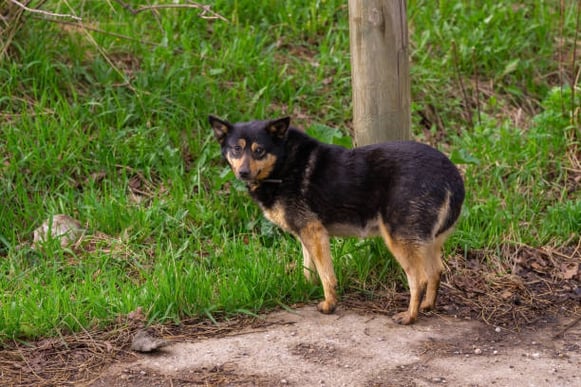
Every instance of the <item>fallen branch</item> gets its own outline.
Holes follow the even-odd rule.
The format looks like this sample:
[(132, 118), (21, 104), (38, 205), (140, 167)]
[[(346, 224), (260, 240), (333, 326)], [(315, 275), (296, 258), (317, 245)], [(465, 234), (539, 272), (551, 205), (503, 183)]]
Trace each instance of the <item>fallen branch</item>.
[(16, 0), (8, 0), (8, 1), (26, 11), (32, 13), (36, 13), (44, 15), (44, 16), (62, 18), (68, 18), (72, 19), (76, 21), (82, 21), (82, 18), (79, 17), (74, 15), (68, 14), (63, 14), (45, 11), (44, 10), (27, 7), (27, 6)]
[[(121, 0), (114, 0), (119, 4), (125, 9), (135, 15), (142, 12), (161, 9), (180, 8), (187, 8), (200, 9), (202, 12), (200, 17), (206, 19), (220, 19), (227, 22), (227, 19), (219, 14), (211, 10), (211, 5), (205, 5), (196, 3), (182, 4), (157, 4), (144, 6), (140, 6), (136, 8), (131, 7), (130, 5)], [(206, 15), (210, 13), (210, 16)]]
[(581, 316), (578, 316), (577, 318), (565, 325), (563, 329), (553, 336), (553, 338), (559, 338), (563, 337), (564, 333), (573, 327), (581, 321)]

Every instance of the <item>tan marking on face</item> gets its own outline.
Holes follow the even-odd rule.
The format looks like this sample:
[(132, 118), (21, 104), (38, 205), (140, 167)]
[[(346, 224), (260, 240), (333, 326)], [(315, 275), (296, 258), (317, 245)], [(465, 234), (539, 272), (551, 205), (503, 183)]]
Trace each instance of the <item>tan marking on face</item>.
[(245, 166), (249, 163), (251, 158), (246, 151), (246, 140), (242, 138), (237, 140), (237, 145), (241, 147), (242, 150), (239, 156), (234, 156), (231, 151), (227, 152), (226, 158), (232, 169), (237, 178), (240, 178), (239, 173), (240, 169)]
[(239, 171), (244, 164), (247, 163), (247, 159), (250, 158), (245, 154), (244, 154), (240, 157), (235, 157), (230, 154), (231, 153), (226, 153), (226, 158), (233, 171), (237, 178), (239, 178)]
[(226, 158), (237, 178), (240, 178), (239, 171), (244, 167), (248, 169), (250, 173), (248, 180), (251, 181), (257, 181), (265, 179), (268, 177), (274, 168), (277, 159), (275, 155), (271, 154), (267, 154), (260, 159), (255, 159), (253, 153), (262, 145), (255, 143), (250, 144), (250, 149), (246, 149), (247, 141), (241, 138), (237, 140), (237, 145), (241, 147), (242, 149), (240, 156), (234, 156), (231, 151), (227, 152)]
[(251, 147), (252, 152), (255, 152), (260, 146), (261, 148), (261, 145), (257, 143), (253, 143), (252, 142)]
[(277, 159), (275, 155), (271, 154), (268, 154), (261, 159), (257, 160), (252, 158), (249, 158), (251, 174), (255, 180), (262, 180), (267, 178), (270, 174), (274, 168)]

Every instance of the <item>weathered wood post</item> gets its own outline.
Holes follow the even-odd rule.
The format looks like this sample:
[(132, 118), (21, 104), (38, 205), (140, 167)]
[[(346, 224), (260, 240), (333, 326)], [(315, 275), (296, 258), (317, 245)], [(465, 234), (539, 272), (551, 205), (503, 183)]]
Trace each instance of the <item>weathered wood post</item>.
[(349, 15), (350, 45), (352, 72), (353, 120), (356, 147), (384, 141), (409, 139), (411, 122), (410, 109), (410, 84), (407, 21), (405, 0), (349, 0)]

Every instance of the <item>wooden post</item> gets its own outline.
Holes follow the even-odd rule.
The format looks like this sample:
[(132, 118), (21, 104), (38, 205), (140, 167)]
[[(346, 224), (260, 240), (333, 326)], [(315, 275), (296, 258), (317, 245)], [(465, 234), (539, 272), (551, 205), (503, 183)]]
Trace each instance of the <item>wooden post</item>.
[(352, 72), (353, 119), (355, 139), (355, 145), (359, 146), (386, 141), (409, 139), (411, 135), (409, 58), (406, 7), (406, 0), (349, 0), (349, 15), (350, 45)]

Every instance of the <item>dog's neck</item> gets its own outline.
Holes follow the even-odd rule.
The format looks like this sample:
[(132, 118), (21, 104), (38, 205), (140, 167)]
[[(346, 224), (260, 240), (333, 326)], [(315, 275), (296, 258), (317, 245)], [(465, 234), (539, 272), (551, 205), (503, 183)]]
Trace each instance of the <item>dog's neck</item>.
[(263, 179), (263, 180), (251, 182), (247, 182), (246, 185), (248, 189), (252, 192), (255, 191), (264, 184), (280, 184), (284, 181), (281, 179)]

